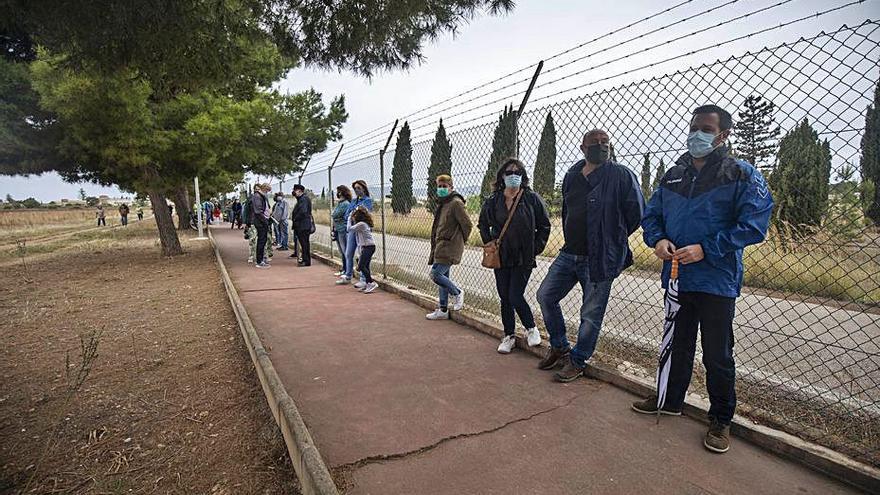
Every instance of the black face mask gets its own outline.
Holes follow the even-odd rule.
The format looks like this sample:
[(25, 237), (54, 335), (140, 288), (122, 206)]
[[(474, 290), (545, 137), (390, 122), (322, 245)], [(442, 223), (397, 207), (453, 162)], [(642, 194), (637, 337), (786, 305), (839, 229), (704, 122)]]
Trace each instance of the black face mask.
[(595, 164), (601, 164), (605, 162), (609, 159), (610, 151), (610, 146), (607, 144), (594, 144), (587, 147), (587, 151), (585, 157), (588, 162)]

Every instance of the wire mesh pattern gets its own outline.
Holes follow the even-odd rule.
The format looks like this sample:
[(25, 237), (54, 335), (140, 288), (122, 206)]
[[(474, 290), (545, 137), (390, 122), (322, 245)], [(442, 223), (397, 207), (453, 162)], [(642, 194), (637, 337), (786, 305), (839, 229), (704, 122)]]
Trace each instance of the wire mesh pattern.
[[(777, 226), (762, 245), (749, 247), (745, 254), (745, 286), (737, 304), (735, 328), (739, 413), (833, 448), (869, 464), (880, 466), (880, 235), (860, 210), (853, 214), (848, 184), (859, 184), (859, 176), (846, 172), (859, 165), (866, 107), (871, 104), (880, 69), (880, 23), (867, 20), (862, 24), (659, 76), (605, 87), (523, 113), (518, 120), (519, 155), (533, 178), (539, 143), (548, 112), (556, 125), (556, 193), (543, 199), (551, 206), (553, 229), (548, 245), (532, 275), (526, 295), (537, 317), (541, 313), (535, 295), (563, 241), (558, 209), (558, 184), (569, 167), (583, 156), (579, 148), (584, 132), (597, 126), (610, 134), (617, 160), (641, 176), (645, 160), (652, 180), (661, 161), (669, 168), (682, 153), (692, 108), (711, 101), (737, 115), (747, 97), (757, 95), (776, 104), (774, 117), (783, 137), (806, 119), (822, 141), (827, 141), (831, 157), (830, 190), (820, 225), (796, 236)], [(437, 293), (427, 273), (432, 215), (424, 208), (435, 122), (422, 133), (414, 132), (412, 146), (414, 208), (407, 214), (392, 213), (388, 197), (394, 149), (384, 155), (384, 185), (378, 152), (368, 150), (331, 168), (306, 173), (301, 182), (316, 195), (315, 216), (320, 225), (313, 241), (316, 249), (340, 255), (330, 241), (330, 197), (337, 185), (365, 179), (376, 202), (376, 238), (386, 257), (376, 254), (374, 270), (422, 292)], [(640, 230), (629, 239), (636, 263), (615, 280), (594, 360), (640, 376), (653, 377), (663, 318), (663, 294), (659, 280), (660, 263), (642, 241)], [(481, 187), (490, 159), (500, 107), (481, 124), (448, 132), (456, 190), (466, 197), (476, 225)], [(452, 268), (452, 278), (467, 292), (467, 309), (501, 322), (492, 271), (482, 268), (478, 234), (473, 232), (461, 264)], [(571, 338), (575, 340), (582, 297), (578, 286), (561, 302)], [(690, 393), (705, 396), (705, 375), (698, 352)], [(773, 185), (775, 157), (758, 164)], [(384, 222), (380, 220), (378, 199), (384, 191)], [(739, 143), (735, 132), (730, 145), (736, 150)]]

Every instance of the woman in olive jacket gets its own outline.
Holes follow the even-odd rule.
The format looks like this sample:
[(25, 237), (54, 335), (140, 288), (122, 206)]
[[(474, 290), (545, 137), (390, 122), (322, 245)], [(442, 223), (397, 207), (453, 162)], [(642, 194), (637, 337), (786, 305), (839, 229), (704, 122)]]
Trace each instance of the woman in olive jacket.
[[(484, 202), (479, 219), (478, 226), (483, 243), (498, 239), (511, 209), (516, 204), (509, 226), (500, 244), (499, 251), (502, 267), (494, 270), (497, 291), (500, 299), (501, 315), (505, 334), (497, 350), (501, 353), (509, 353), (515, 346), (515, 314), (519, 317), (526, 330), (528, 346), (538, 346), (542, 341), (537, 329), (533, 313), (525, 297), (525, 290), (533, 269), (536, 265), (535, 257), (546, 248), (551, 228), (547, 207), (541, 197), (529, 187), (529, 179), (523, 163), (516, 159), (510, 158), (504, 162), (497, 172), (493, 194)], [(521, 194), (518, 204), (516, 199)]]

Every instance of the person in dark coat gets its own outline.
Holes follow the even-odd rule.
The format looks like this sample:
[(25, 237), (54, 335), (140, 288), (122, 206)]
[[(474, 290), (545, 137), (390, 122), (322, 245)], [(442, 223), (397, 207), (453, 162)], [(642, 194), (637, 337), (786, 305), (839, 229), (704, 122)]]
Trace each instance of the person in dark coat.
[(312, 215), (312, 206), (310, 198), (305, 193), (305, 188), (300, 184), (296, 184), (293, 189), (293, 194), (296, 196), (297, 202), (292, 212), (293, 224), (296, 236), (300, 245), (301, 255), (301, 259), (298, 263), (299, 266), (311, 266), (310, 245), (310, 236), (313, 232), (314, 225)]
[(231, 206), (231, 228), (233, 228), (237, 225), (240, 230), (242, 227), (242, 222), (243, 206), (240, 200), (236, 198)]
[[(627, 239), (639, 226), (645, 202), (638, 181), (634, 173), (610, 158), (611, 143), (609, 135), (604, 130), (594, 129), (584, 135), (581, 146), (585, 158), (573, 165), (564, 176), (562, 188), (562, 221), (565, 244), (551, 266), (537, 293), (551, 345), (546, 356), (539, 364), (540, 369), (551, 370), (560, 365), (564, 367), (554, 375), (557, 381), (568, 382), (582, 376), (586, 363), (594, 352), (605, 313), (613, 282), (622, 271), (634, 263)], [(577, 341), (573, 349), (567, 340), (565, 320), (559, 303), (573, 288), (575, 284), (580, 284), (582, 291), (582, 302)]]
[(535, 323), (534, 315), (524, 295), (533, 269), (537, 266), (535, 259), (546, 247), (551, 229), (547, 207), (541, 197), (529, 187), (529, 178), (523, 163), (511, 157), (497, 170), (493, 193), (483, 204), (478, 223), (481, 239), (484, 244), (497, 239), (510, 215), (510, 222), (499, 247), (501, 268), (493, 270), (500, 302), (504, 336), (497, 350), (501, 353), (509, 353), (515, 346), (515, 318), (517, 314), (525, 328), (528, 346), (540, 346), (541, 337)]

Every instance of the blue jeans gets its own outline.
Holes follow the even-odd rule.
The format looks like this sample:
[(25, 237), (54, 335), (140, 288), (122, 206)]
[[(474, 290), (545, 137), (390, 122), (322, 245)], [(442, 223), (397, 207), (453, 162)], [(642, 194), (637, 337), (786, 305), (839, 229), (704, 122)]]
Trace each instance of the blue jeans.
[(341, 272), (346, 273), (348, 270), (348, 259), (346, 255), (347, 240), (347, 236), (345, 230), (335, 230), (336, 238), (336, 242), (342, 262), (342, 267)]
[(457, 296), (462, 292), (449, 278), (451, 265), (435, 263), (431, 266), (430, 276), (432, 281), (439, 286), (439, 305), (441, 310), (447, 310), (448, 306), (448, 295)]
[[(345, 234), (345, 249), (346, 267), (344, 276), (349, 279), (351, 279), (353, 275), (354, 265), (354, 259), (357, 247), (356, 233), (352, 231)], [(363, 273), (359, 273), (360, 278), (363, 279)]]
[(285, 219), (277, 223), (277, 229), (278, 235), (276, 240), (280, 247), (286, 249), (288, 248), (289, 232), (288, 227), (288, 223), (286, 219)]
[(550, 337), (551, 346), (558, 349), (571, 349), (567, 339), (565, 320), (559, 303), (572, 289), (576, 283), (580, 283), (583, 294), (577, 343), (570, 353), (572, 364), (583, 369), (586, 362), (594, 353), (608, 301), (613, 280), (595, 283), (590, 281), (587, 257), (560, 252), (538, 290), (537, 296), (542, 310), (544, 322)]

